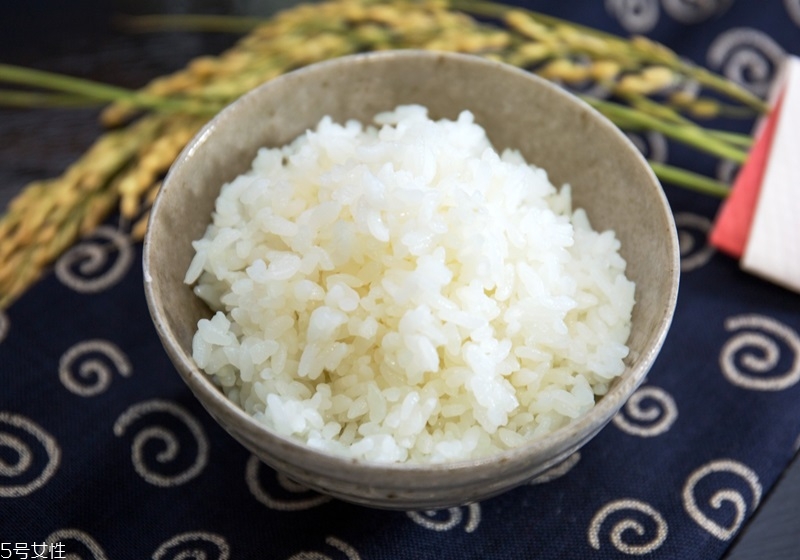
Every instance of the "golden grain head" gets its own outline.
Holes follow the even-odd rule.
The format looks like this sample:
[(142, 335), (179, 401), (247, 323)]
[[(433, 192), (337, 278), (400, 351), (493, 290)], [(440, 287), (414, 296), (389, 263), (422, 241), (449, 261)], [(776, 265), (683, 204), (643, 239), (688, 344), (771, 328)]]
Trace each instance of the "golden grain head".
[(589, 70), (591, 76), (595, 81), (604, 82), (614, 81), (620, 75), (622, 68), (618, 62), (609, 60), (597, 60), (592, 63)]
[(506, 25), (515, 31), (528, 38), (533, 40), (549, 42), (558, 42), (559, 40), (553, 29), (546, 26), (536, 21), (523, 11), (519, 10), (511, 10), (504, 19)]
[(218, 70), (220, 66), (220, 62), (218, 58), (210, 56), (201, 56), (191, 60), (187, 66), (188, 72), (196, 77), (207, 78), (215, 74)]
[(120, 199), (119, 207), (121, 216), (128, 219), (134, 218), (139, 212), (139, 197), (127, 194), (123, 194)]
[(340, 3), (341, 12), (340, 12), (342, 19), (351, 23), (358, 23), (362, 21), (366, 18), (367, 11), (363, 3), (357, 0), (347, 0)]
[(670, 68), (663, 66), (650, 66), (641, 71), (642, 78), (648, 82), (653, 89), (653, 91), (659, 91), (672, 85), (676, 82), (678, 78), (675, 72)]
[(678, 57), (674, 52), (663, 45), (643, 36), (637, 35), (629, 39), (629, 45), (641, 54), (651, 60), (659, 61), (662, 63), (672, 63), (678, 61)]
[(695, 92), (687, 89), (682, 89), (672, 92), (668, 97), (668, 101), (672, 104), (679, 107), (687, 107), (696, 100), (697, 96)]
[(550, 46), (540, 43), (529, 42), (531, 43), (524, 43), (517, 48), (514, 54), (513, 63), (519, 66), (529, 66), (527, 65), (538, 63), (548, 58), (554, 53)]
[(144, 239), (146, 232), (149, 219), (149, 212), (146, 213), (139, 219), (134, 224), (131, 229), (131, 238), (136, 241), (140, 241)]
[(619, 81), (616, 90), (620, 93), (624, 94), (643, 95), (648, 96), (659, 92), (665, 89), (674, 83), (675, 79), (675, 75), (671, 70), (661, 67), (649, 68), (640, 73), (624, 75)]
[(688, 104), (688, 109), (691, 115), (697, 118), (706, 119), (714, 118), (720, 115), (721, 109), (719, 102), (709, 99), (698, 99)]
[(366, 23), (358, 26), (353, 33), (353, 39), (358, 43), (366, 45), (382, 43), (388, 41), (390, 36), (388, 31), (383, 27), (374, 23)]
[(557, 80), (563, 82), (572, 84), (580, 82), (588, 78), (590, 74), (590, 67), (580, 64), (568, 59), (556, 59), (546, 64), (542, 67), (536, 70), (537, 74), (550, 80)]
[(117, 205), (117, 198), (106, 193), (101, 195), (96, 196), (88, 203), (87, 210), (80, 223), (78, 235), (83, 236), (91, 234), (105, 219), (110, 211)]

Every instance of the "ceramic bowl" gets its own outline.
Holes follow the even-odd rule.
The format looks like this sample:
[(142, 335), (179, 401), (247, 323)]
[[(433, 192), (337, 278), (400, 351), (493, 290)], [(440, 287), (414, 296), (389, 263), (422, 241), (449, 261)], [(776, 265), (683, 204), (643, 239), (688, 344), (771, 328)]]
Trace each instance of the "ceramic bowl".
[[(679, 250), (674, 222), (662, 189), (647, 163), (625, 135), (589, 106), (557, 87), (526, 72), (474, 56), (412, 51), (395, 51), (345, 57), (310, 66), (265, 83), (223, 110), (195, 137), (176, 160), (153, 207), (144, 247), (145, 290), (152, 318), (166, 350), (180, 375), (208, 412), (237, 440), (271, 467), (309, 488), (355, 503), (390, 509), (435, 509), (477, 501), (525, 483), (566, 459), (604, 427), (644, 379), (663, 343), (676, 305), (679, 271)], [(183, 281), (193, 253), (191, 242), (203, 235), (222, 184), (247, 170), (259, 146), (283, 146), (328, 115), (340, 122), (353, 117), (367, 123), (377, 113), (410, 102), (428, 106), (432, 118), (456, 118), (461, 110), (470, 109), (497, 149), (518, 148), (530, 163), (546, 168), (553, 184), (571, 183), (575, 207), (586, 208), (595, 230), (614, 229), (621, 242), (629, 278), (636, 282), (636, 299), (625, 372), (590, 412), (544, 438), (492, 457), (444, 464), (378, 464), (321, 453), (270, 431), (228, 400), (192, 360), (192, 339), (198, 320), (212, 314)]]

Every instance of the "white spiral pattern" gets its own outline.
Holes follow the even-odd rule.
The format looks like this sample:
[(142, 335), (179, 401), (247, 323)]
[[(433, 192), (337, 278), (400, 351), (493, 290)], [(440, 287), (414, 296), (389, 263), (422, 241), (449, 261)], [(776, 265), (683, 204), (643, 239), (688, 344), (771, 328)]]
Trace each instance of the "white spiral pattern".
[[(103, 340), (95, 339), (79, 343), (69, 349), (61, 358), (59, 362), (59, 377), (63, 385), (74, 394), (85, 397), (90, 397), (104, 392), (110, 385), (114, 369), (120, 376), (127, 377), (132, 374), (132, 367), (126, 355), (113, 343)], [(76, 373), (73, 368), (77, 362), (79, 365)], [(97, 354), (101, 355), (105, 360), (98, 358)], [(112, 369), (107, 362), (113, 365)]]
[[(78, 293), (96, 293), (107, 289), (120, 281), (128, 271), (133, 261), (133, 250), (130, 239), (123, 233), (109, 226), (100, 226), (93, 234), (93, 238), (81, 242), (70, 249), (56, 262), (55, 271), (57, 278), (65, 285)], [(112, 265), (107, 264), (113, 259)]]
[(271, 509), (281, 511), (299, 511), (314, 508), (330, 501), (330, 497), (313, 492), (282, 475), (275, 474), (277, 482), (284, 491), (297, 496), (289, 499), (275, 497), (265, 490), (260, 480), (260, 472), (263, 465), (257, 456), (251, 455), (246, 464), (245, 477), (249, 491), (259, 502)]
[[(749, 486), (751, 502), (750, 511), (754, 511), (759, 505), (762, 494), (762, 488), (758, 477), (751, 469), (739, 462), (726, 459), (713, 461), (694, 471), (687, 480), (682, 492), (683, 504), (685, 509), (692, 519), (705, 530), (718, 539), (724, 541), (730, 540), (742, 526), (748, 511), (747, 500), (740, 490), (732, 488), (724, 488), (713, 493), (707, 502), (714, 510), (720, 511), (726, 503), (734, 508), (734, 517), (730, 525), (724, 526), (713, 520), (701, 511), (696, 497), (697, 487), (704, 479), (711, 478), (718, 473), (727, 473), (743, 480)], [(712, 484), (714, 481), (703, 484)]]
[(668, 157), (668, 145), (664, 134), (652, 131), (648, 131), (644, 135), (631, 133), (625, 133), (631, 141), (647, 159), (662, 163), (667, 161)]
[(732, 160), (723, 159), (717, 164), (716, 175), (717, 179), (725, 184), (732, 185), (740, 169), (740, 165)]
[(696, 24), (720, 15), (726, 11), (734, 1), (732, 0), (662, 0), (664, 11), (672, 18), (684, 24)]
[[(344, 554), (347, 560), (361, 560), (361, 557), (355, 548), (343, 541), (333, 536), (327, 536), (325, 542), (331, 547)], [(288, 560), (334, 560), (334, 558), (326, 554), (314, 551), (303, 551), (290, 557)]]
[[(800, 336), (791, 328), (767, 316), (748, 314), (728, 318), (725, 322), (725, 329), (729, 331), (748, 330), (735, 335), (724, 344), (720, 353), (719, 362), (723, 375), (733, 384), (746, 389), (764, 391), (780, 391), (795, 385), (800, 379)], [(787, 371), (775, 371), (779, 365), (782, 357), (782, 350), (776, 340), (782, 342), (787, 352), (791, 353), (785, 360), (788, 364)]]
[(624, 29), (632, 33), (644, 33), (654, 28), (658, 21), (660, 16), (660, 12), (658, 0), (605, 0), (605, 5), (606, 11), (616, 19)]
[(562, 477), (573, 469), (580, 460), (581, 457), (580, 452), (575, 452), (569, 456), (559, 464), (549, 469), (532, 480), (529, 484), (534, 485), (544, 484)]
[[(481, 518), (481, 509), (479, 503), (471, 503), (464, 507), (453, 507), (446, 510), (437, 510), (411, 511), (407, 512), (408, 517), (417, 524), (427, 529), (440, 532), (451, 530), (460, 525), (464, 517), (464, 508), (467, 512), (467, 520), (464, 526), (464, 531), (468, 533), (472, 533), (478, 528)], [(444, 517), (441, 516), (444, 511)]]
[[(230, 547), (227, 541), (221, 536), (213, 533), (198, 531), (181, 533), (162, 543), (152, 555), (152, 560), (230, 560)], [(213, 556), (209, 555), (209, 548), (213, 548)]]
[[(651, 553), (660, 547), (666, 539), (668, 532), (668, 525), (660, 513), (647, 503), (633, 499), (622, 499), (608, 503), (595, 514), (591, 521), (588, 533), (588, 539), (591, 546), (596, 550), (600, 550), (602, 545), (600, 536), (600, 532), (605, 521), (611, 518), (612, 525), (609, 535), (609, 541), (620, 552), (630, 555), (643, 555)], [(645, 541), (640, 543), (632, 543), (625, 541), (633, 536), (638, 541)], [(650, 532), (652, 536), (648, 540), (644, 540)], [(648, 526), (643, 523), (646, 519)]]
[(717, 251), (709, 244), (707, 239), (713, 225), (710, 219), (700, 215), (683, 212), (675, 214), (674, 219), (678, 229), (679, 245), (681, 257), (681, 272), (687, 272), (698, 269), (708, 263)]
[[(33, 421), (23, 416), (7, 412), (0, 412), (0, 448), (9, 449), (16, 457), (16, 462), (10, 463), (0, 457), (0, 498), (17, 498), (29, 495), (43, 486), (52, 478), (59, 466), (61, 457), (61, 451), (59, 445), (53, 437)], [(46, 463), (38, 474), (32, 480), (28, 471), (34, 466), (36, 453), (27, 440), (31, 437), (37, 441), (42, 447), (47, 457)]]
[(769, 88), (783, 59), (786, 55), (782, 47), (775, 42), (769, 35), (759, 30), (748, 28), (734, 28), (718, 36), (710, 47), (707, 56), (709, 68), (723, 74), (728, 78), (738, 83), (755, 94), (763, 97), (767, 95)]
[(154, 471), (146, 463), (144, 449), (149, 442), (159, 441), (165, 448), (154, 457), (158, 463), (165, 464), (177, 457), (181, 444), (175, 433), (161, 426), (149, 427), (140, 431), (134, 436), (131, 448), (133, 465), (136, 471), (145, 481), (156, 486), (167, 487), (180, 485), (196, 477), (205, 467), (208, 461), (209, 445), (205, 434), (199, 422), (182, 407), (172, 402), (155, 399), (131, 406), (118, 418), (113, 427), (114, 434), (118, 437), (122, 437), (133, 423), (150, 414), (165, 413), (177, 418), (190, 432), (197, 448), (195, 459), (189, 467), (178, 474), (166, 475)]
[(90, 559), (70, 550), (75, 548), (74, 544), (70, 545), (70, 541), (77, 543), (92, 555), (91, 560), (109, 560), (102, 547), (97, 543), (95, 539), (85, 532), (77, 529), (60, 529), (50, 534), (45, 541), (48, 546), (48, 555), (50, 545), (60, 544), (59, 549), (67, 555), (56, 554), (45, 556), (48, 558), (63, 558), (66, 560), (88, 560)]
[(665, 433), (672, 427), (678, 416), (677, 406), (671, 395), (662, 389), (650, 385), (639, 389), (632, 395), (619, 413), (614, 416), (612, 421), (617, 428), (631, 435), (642, 437), (654, 437)]
[(784, 0), (784, 5), (787, 12), (789, 16), (792, 21), (796, 26), (800, 27), (800, 0)]

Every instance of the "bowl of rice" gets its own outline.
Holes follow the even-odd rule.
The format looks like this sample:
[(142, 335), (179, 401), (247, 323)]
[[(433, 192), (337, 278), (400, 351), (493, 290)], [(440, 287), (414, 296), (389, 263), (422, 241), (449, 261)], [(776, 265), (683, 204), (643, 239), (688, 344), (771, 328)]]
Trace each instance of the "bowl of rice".
[(664, 341), (677, 300), (680, 253), (673, 219), (660, 185), (642, 156), (624, 134), (590, 107), (562, 89), (519, 69), (473, 56), (415, 51), (390, 51), (341, 58), (300, 69), (264, 84), (223, 110), (193, 139), (173, 165), (153, 206), (144, 248), (145, 292), (154, 324), (177, 371), (208, 412), (238, 441), (268, 465), (306, 487), (354, 503), (390, 509), (433, 509), (485, 499), (531, 480), (568, 458), (606, 425), (645, 378)]

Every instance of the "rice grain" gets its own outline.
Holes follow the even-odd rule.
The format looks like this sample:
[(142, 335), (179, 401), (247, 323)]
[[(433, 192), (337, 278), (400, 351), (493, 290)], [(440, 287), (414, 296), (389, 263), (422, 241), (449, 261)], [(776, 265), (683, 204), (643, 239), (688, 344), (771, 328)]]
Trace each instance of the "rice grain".
[(470, 112), (464, 110), (455, 121), (430, 119), (424, 106), (403, 106), (376, 116), (371, 126), (352, 121), (340, 125), (327, 118), (287, 146), (259, 150), (251, 170), (223, 186), (205, 236), (194, 243), (196, 254), (184, 278), (215, 313), (200, 322), (193, 343), (194, 360), (236, 403), (274, 431), (331, 453), (380, 462), (441, 462), (484, 456), (520, 445), (558, 429), (588, 411), (624, 370), (634, 293), (613, 231), (594, 232), (584, 209), (572, 209), (570, 186), (553, 187), (544, 170), (527, 164), (517, 151), (496, 152)]

